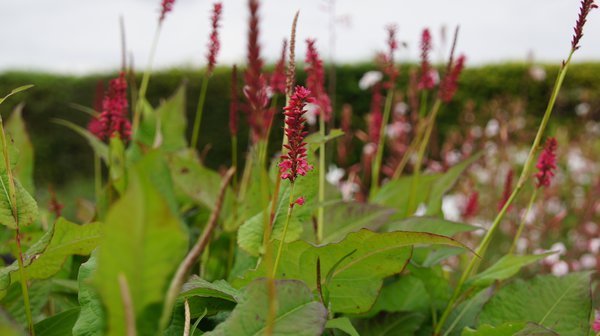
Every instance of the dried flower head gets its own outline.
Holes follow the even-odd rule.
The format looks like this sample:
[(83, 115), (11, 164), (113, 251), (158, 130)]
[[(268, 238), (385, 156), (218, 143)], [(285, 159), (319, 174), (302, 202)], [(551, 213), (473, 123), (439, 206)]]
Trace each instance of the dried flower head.
[(536, 187), (541, 188), (542, 186), (546, 187), (550, 186), (551, 178), (555, 175), (554, 171), (556, 170), (556, 150), (558, 145), (557, 140), (553, 137), (549, 137), (546, 142), (543, 150), (540, 156), (536, 167), (538, 171), (535, 175), (537, 182)]
[(281, 56), (277, 63), (273, 73), (270, 79), (270, 84), (271, 90), (275, 93), (281, 94), (285, 94), (286, 90), (286, 83), (287, 79), (285, 66), (287, 46), (287, 40), (284, 39), (282, 47)]
[(439, 89), (439, 97), (443, 102), (448, 103), (452, 100), (458, 88), (458, 80), (460, 75), (464, 68), (464, 64), (466, 59), (464, 55), (460, 55), (456, 61), (456, 63), (451, 65), (442, 82)]
[(216, 58), (220, 48), (219, 33), (218, 35), (219, 22), (221, 18), (222, 12), (222, 4), (220, 2), (213, 4), (213, 9), (211, 19), (211, 25), (212, 29), (211, 32), (208, 46), (207, 63), (207, 69), (208, 75), (212, 73), (216, 64)]
[(124, 140), (129, 140), (131, 135), (131, 125), (127, 115), (128, 111), (127, 90), (127, 83), (125, 77), (125, 73), (121, 72), (119, 77), (110, 81), (108, 91), (103, 100), (102, 111), (99, 117), (102, 131), (99, 134), (103, 140), (107, 140), (112, 136), (119, 136)]
[(432, 71), (431, 66), (429, 59), (429, 55), (431, 51), (432, 47), (431, 40), (431, 35), (429, 29), (424, 29), (422, 33), (421, 42), (421, 68), (420, 79), (418, 85), (418, 90), (429, 90), (433, 88), (435, 84)]
[(306, 84), (307, 88), (311, 91), (316, 101), (316, 103), (319, 107), (319, 113), (322, 113), (326, 121), (330, 120), (332, 112), (332, 109), (330, 99), (324, 87), (325, 81), (325, 74), (322, 60), (321, 59), (316, 48), (314, 39), (306, 39), (307, 46), (307, 50), (305, 62), (306, 62), (305, 70), (307, 74)]
[(162, 0), (161, 5), (161, 13), (159, 19), (159, 23), (162, 23), (164, 20), (166, 16), (166, 14), (172, 11), (173, 6), (175, 2), (175, 0)]
[(237, 67), (235, 64), (232, 69), (231, 86), (231, 90), (229, 114), (229, 127), (231, 135), (237, 135), (238, 129), (238, 112), (239, 108), (238, 103), (238, 88)]
[(314, 101), (309, 90), (301, 86), (296, 86), (294, 94), (291, 97), (288, 106), (284, 107), (285, 123), (286, 125), (285, 132), (288, 142), (284, 147), (288, 150), (286, 154), (281, 156), (282, 161), (279, 165), (282, 179), (289, 179), (293, 184), (299, 175), (304, 175), (313, 168), (306, 160), (306, 143), (303, 141), (307, 133), (304, 129), (304, 122), (307, 120), (302, 116), (306, 112), (305, 108), (306, 104)]
[(579, 43), (583, 35), (583, 28), (587, 20), (587, 16), (592, 9), (599, 8), (594, 2), (596, 0), (582, 0), (580, 10), (576, 24), (574, 28), (574, 32), (571, 43), (572, 45), (572, 51), (578, 50), (580, 46)]

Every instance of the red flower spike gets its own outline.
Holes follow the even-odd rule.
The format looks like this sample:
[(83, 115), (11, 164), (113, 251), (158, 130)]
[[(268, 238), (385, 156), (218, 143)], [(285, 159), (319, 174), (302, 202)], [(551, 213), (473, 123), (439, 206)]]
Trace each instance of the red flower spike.
[(110, 81), (108, 91), (103, 100), (102, 107), (102, 111), (99, 118), (101, 130), (98, 134), (102, 140), (107, 140), (112, 136), (119, 136), (124, 140), (130, 140), (131, 134), (131, 124), (127, 117), (128, 102), (127, 99), (127, 83), (125, 77), (125, 73), (121, 72), (119, 77)]
[(572, 51), (578, 50), (580, 46), (579, 43), (583, 35), (583, 28), (587, 20), (587, 16), (592, 9), (599, 8), (594, 2), (596, 0), (582, 0), (581, 3), (580, 12), (574, 28), (574, 32), (571, 43), (572, 45)]
[(389, 49), (387, 54), (382, 53), (377, 56), (377, 61), (382, 69), (383, 72), (387, 75), (388, 79), (383, 85), (385, 89), (390, 89), (394, 87), (397, 78), (399, 74), (398, 70), (395, 66), (394, 57), (394, 52), (398, 47), (398, 43), (396, 39), (397, 26), (392, 24), (387, 26), (386, 28), (388, 35), (387, 44)]
[(550, 186), (551, 178), (555, 175), (554, 171), (556, 170), (556, 150), (558, 145), (557, 140), (553, 137), (547, 139), (545, 146), (542, 152), (536, 165), (538, 172), (534, 175), (537, 179), (537, 188), (546, 187)]
[(325, 120), (330, 121), (332, 110), (330, 99), (324, 87), (325, 79), (325, 75), (323, 63), (316, 49), (314, 39), (306, 39), (307, 47), (307, 51), (305, 60), (306, 64), (305, 70), (307, 74), (306, 85), (315, 98), (316, 103), (319, 107), (319, 113), (323, 113)]
[(303, 138), (308, 134), (304, 129), (304, 122), (307, 120), (302, 116), (306, 112), (305, 108), (306, 104), (314, 102), (314, 98), (310, 97), (311, 91), (301, 86), (296, 86), (294, 94), (291, 97), (288, 106), (284, 107), (285, 123), (286, 124), (285, 133), (289, 143), (283, 146), (288, 150), (287, 154), (281, 156), (282, 161), (279, 166), (282, 179), (289, 179), (291, 183), (294, 183), (298, 175), (304, 175), (313, 168), (306, 160), (307, 153), (306, 144)]
[(239, 108), (238, 103), (238, 88), (237, 81), (238, 83), (237, 74), (237, 66), (234, 65), (232, 69), (231, 86), (231, 91), (229, 115), (229, 127), (231, 135), (237, 135), (238, 129), (238, 112)]
[(300, 197), (293, 202), (290, 206), (292, 207), (297, 204), (297, 205), (301, 206), (304, 205), (305, 201), (305, 198), (301, 196), (302, 197)]
[(284, 39), (282, 47), (281, 56), (270, 79), (270, 84), (271, 90), (275, 93), (282, 94), (286, 94), (286, 84), (287, 78), (286, 73), (285, 64), (287, 45), (287, 40)]
[(473, 217), (477, 213), (479, 204), (478, 203), (478, 193), (477, 191), (473, 191), (469, 197), (467, 201), (467, 203), (463, 211), (462, 217), (466, 219), (469, 218)]
[[(512, 169), (510, 169), (506, 176), (504, 185), (503, 196), (501, 201), (498, 206), (498, 210), (500, 211), (504, 206), (510, 197), (512, 193), (512, 187), (513, 177), (514, 173)], [(510, 210), (510, 206), (509, 209), (507, 210)]]
[(172, 11), (173, 6), (175, 2), (175, 0), (162, 0), (161, 5), (161, 13), (159, 19), (159, 24), (162, 24), (166, 16), (166, 14)]
[(465, 61), (466, 59), (464, 55), (460, 55), (449, 71), (444, 78), (443, 82), (441, 83), (439, 91), (439, 97), (443, 102), (448, 103), (452, 100), (458, 88), (458, 79), (460, 75), (464, 68)]
[(421, 70), (420, 79), (418, 85), (418, 90), (428, 90), (432, 89), (435, 85), (431, 66), (429, 59), (429, 55), (431, 51), (432, 47), (431, 40), (431, 35), (428, 29), (424, 29), (422, 33), (421, 44)]
[(212, 73), (216, 64), (216, 58), (220, 48), (219, 33), (218, 35), (219, 22), (221, 18), (222, 12), (222, 4), (219, 2), (213, 5), (213, 9), (211, 19), (211, 25), (212, 29), (208, 46), (207, 63), (207, 71), (209, 75)]

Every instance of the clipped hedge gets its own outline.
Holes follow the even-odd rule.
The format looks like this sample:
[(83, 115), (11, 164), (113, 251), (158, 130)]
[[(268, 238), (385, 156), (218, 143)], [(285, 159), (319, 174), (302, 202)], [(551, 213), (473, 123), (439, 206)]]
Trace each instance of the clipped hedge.
[[(35, 178), (38, 183), (60, 185), (70, 178), (90, 176), (92, 170), (92, 155), (85, 141), (71, 131), (52, 122), (56, 118), (69, 120), (81, 125), (86, 125), (89, 116), (70, 107), (69, 102), (92, 107), (98, 80), (108, 81), (114, 74), (70, 76), (30, 72), (7, 72), (0, 75), (0, 92), (8, 92), (15, 87), (33, 83), (35, 87), (7, 101), (0, 107), (2, 115), (6, 117), (16, 104), (25, 101), (24, 115), (36, 152)], [(468, 101), (475, 106), (476, 112), (489, 101), (499, 98), (511, 100), (517, 97), (526, 101), (527, 114), (539, 115), (543, 113), (558, 67), (546, 66), (546, 80), (534, 82), (528, 74), (528, 64), (505, 64), (469, 68), (463, 74), (459, 91), (454, 101), (441, 113), (440, 120), (442, 132), (456, 124), (456, 117)], [(200, 138), (201, 146), (211, 145), (206, 164), (215, 167), (229, 162), (230, 147), (227, 129), (230, 79), (229, 68), (218, 68), (210, 82)], [(582, 63), (571, 66), (556, 107), (556, 114), (561, 121), (569, 121), (574, 113), (574, 107), (583, 99), (592, 106), (592, 112), (597, 112), (600, 101), (600, 63)], [(364, 126), (364, 116), (369, 110), (370, 94), (359, 89), (357, 82), (366, 71), (373, 70), (373, 64), (339, 65), (336, 70), (337, 87), (336, 92), (337, 111), (343, 102), (351, 104), (354, 110), (355, 120), (360, 126)], [(202, 73), (196, 70), (177, 69), (159, 72), (153, 75), (147, 96), (153, 105), (158, 104), (161, 98), (169, 97), (183, 81), (187, 86), (187, 108), (190, 121), (195, 110)], [(408, 65), (403, 65), (400, 86), (406, 87)], [(244, 147), (247, 136), (247, 129), (242, 127), (240, 138)], [(303, 82), (304, 74), (299, 73), (299, 82)], [(274, 132), (274, 137), (281, 137), (280, 132)]]

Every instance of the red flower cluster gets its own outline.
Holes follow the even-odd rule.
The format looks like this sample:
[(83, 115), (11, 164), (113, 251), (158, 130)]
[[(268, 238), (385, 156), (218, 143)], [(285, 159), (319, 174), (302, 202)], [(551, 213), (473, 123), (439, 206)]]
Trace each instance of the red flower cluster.
[(259, 34), (259, 19), (258, 12), (259, 4), (258, 0), (249, 0), (250, 15), (247, 54), (248, 64), (245, 74), (245, 86), (243, 90), (244, 95), (247, 101), (244, 112), (248, 113), (248, 122), (252, 132), (252, 140), (255, 142), (266, 137), (267, 127), (270, 122), (270, 115), (266, 109), (269, 98), (267, 92), (267, 85), (266, 80), (262, 71), (263, 61), (260, 56), (260, 46), (258, 42)]
[(285, 62), (287, 46), (287, 40), (284, 39), (282, 47), (281, 56), (270, 79), (270, 84), (271, 90), (275, 93), (281, 94), (285, 94), (286, 90), (286, 83), (287, 79), (285, 66)]
[(207, 70), (208, 74), (211, 74), (216, 64), (216, 58), (218, 53), (220, 49), (220, 44), (219, 37), (218, 33), (219, 23), (222, 13), (222, 5), (220, 2), (214, 4), (211, 18), (212, 28), (208, 47), (207, 62)]
[(108, 91), (103, 100), (102, 105), (102, 111), (99, 118), (100, 126), (100, 130), (96, 134), (101, 140), (108, 140), (111, 136), (118, 135), (124, 140), (129, 140), (131, 136), (131, 124), (127, 117), (128, 102), (127, 99), (127, 84), (124, 72), (121, 72), (119, 77), (110, 81)]
[(314, 101), (309, 90), (301, 86), (296, 86), (294, 94), (291, 97), (288, 106), (284, 107), (285, 123), (286, 124), (285, 133), (289, 143), (283, 146), (288, 150), (287, 154), (281, 156), (282, 161), (279, 165), (282, 179), (289, 179), (293, 184), (298, 175), (304, 175), (313, 168), (306, 160), (306, 143), (303, 141), (307, 133), (304, 129), (304, 122), (307, 120), (302, 116), (305, 112), (305, 105)]
[(319, 107), (319, 113), (322, 113), (326, 121), (330, 120), (332, 112), (332, 109), (330, 99), (324, 87), (325, 77), (323, 62), (320, 58), (315, 46), (315, 39), (306, 39), (307, 46), (307, 50), (305, 62), (306, 62), (306, 66), (305, 70), (307, 74), (306, 85), (307, 87), (312, 93), (315, 98), (316, 103)]
[(388, 35), (387, 43), (389, 49), (387, 54), (383, 53), (377, 56), (378, 62), (382, 68), (383, 72), (387, 75), (388, 79), (384, 84), (384, 89), (389, 89), (394, 87), (396, 80), (399, 74), (394, 62), (394, 52), (398, 47), (398, 43), (396, 39), (397, 27), (396, 25), (388, 25), (386, 28)]
[(470, 195), (467, 201), (467, 203), (463, 211), (462, 216), (465, 219), (473, 217), (477, 212), (478, 210), (478, 193), (477, 191), (473, 191)]
[(428, 29), (424, 29), (422, 33), (421, 44), (421, 74), (420, 79), (418, 85), (418, 90), (428, 90), (432, 89), (435, 85), (431, 66), (429, 59), (429, 55), (432, 48), (431, 39), (431, 35)]
[(583, 35), (583, 28), (587, 20), (587, 16), (592, 9), (599, 8), (594, 2), (596, 0), (582, 0), (579, 15), (574, 28), (574, 34), (572, 38), (572, 51), (579, 49), (579, 43)]
[(172, 11), (173, 6), (175, 2), (175, 0), (162, 0), (161, 7), (161, 15), (160, 13), (159, 23), (162, 23), (164, 20), (166, 16), (166, 14)]
[(239, 111), (238, 102), (238, 88), (237, 84), (238, 80), (237, 77), (237, 67), (235, 64), (232, 69), (231, 86), (231, 90), (229, 116), (229, 127), (231, 135), (237, 135), (238, 129), (238, 109)]
[(555, 175), (554, 170), (556, 170), (556, 150), (558, 145), (557, 140), (553, 137), (549, 137), (546, 142), (544, 149), (541, 154), (538, 161), (536, 167), (539, 171), (534, 175), (537, 179), (537, 187), (539, 188), (543, 186), (547, 187), (550, 186), (551, 178)]
[(457, 60), (455, 64), (450, 64), (449, 69), (440, 86), (439, 93), (439, 97), (443, 102), (448, 103), (451, 101), (456, 92), (458, 88), (458, 79), (460, 75), (464, 68), (464, 64), (466, 59), (464, 55), (460, 55)]

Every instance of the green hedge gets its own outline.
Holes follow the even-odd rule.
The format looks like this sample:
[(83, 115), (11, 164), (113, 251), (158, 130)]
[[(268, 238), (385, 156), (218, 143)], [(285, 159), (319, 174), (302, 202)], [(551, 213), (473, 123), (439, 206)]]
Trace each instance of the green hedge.
[[(92, 155), (85, 141), (71, 131), (52, 122), (53, 118), (66, 119), (84, 126), (88, 120), (87, 115), (70, 107), (69, 102), (92, 106), (98, 80), (108, 81), (114, 74), (71, 76), (26, 72), (8, 72), (0, 75), (0, 93), (25, 84), (34, 84), (35, 87), (10, 99), (0, 107), (1, 114), (6, 117), (10, 110), (21, 101), (26, 103), (24, 114), (36, 152), (36, 163), (35, 178), (38, 183), (61, 185), (69, 178), (90, 176), (92, 169)], [(479, 67), (467, 69), (461, 78), (460, 88), (455, 100), (441, 113), (440, 122), (442, 133), (456, 124), (456, 117), (468, 101), (475, 106), (475, 112), (484, 111), (483, 107), (494, 98), (509, 101), (517, 97), (526, 102), (526, 113), (533, 115), (542, 115), (558, 68), (554, 66), (546, 66), (547, 79), (536, 83), (527, 74), (528, 66), (524, 64), (505, 64)], [(229, 163), (229, 137), (227, 128), (230, 78), (229, 69), (221, 68), (215, 72), (210, 82), (200, 140), (202, 146), (211, 144), (207, 162), (213, 167)], [(559, 120), (570, 121), (575, 107), (583, 97), (592, 105), (592, 111), (597, 111), (600, 99), (600, 63), (583, 63), (573, 65), (570, 69), (556, 107)], [(355, 120), (359, 127), (364, 125), (364, 114), (369, 110), (370, 94), (359, 89), (357, 83), (365, 72), (374, 68), (371, 64), (338, 66), (336, 70), (337, 77), (336, 100), (338, 108), (343, 102), (353, 105)], [(161, 98), (169, 96), (182, 82), (187, 84), (187, 107), (190, 120), (194, 113), (202, 72), (189, 70), (170, 70), (156, 73), (152, 78), (147, 96), (153, 105), (158, 104)], [(407, 69), (412, 65), (404, 65), (402, 69), (401, 86), (406, 87)], [(247, 139), (247, 130), (243, 127), (240, 139)], [(304, 74), (299, 73), (299, 82), (303, 81)], [(280, 132), (273, 132), (275, 136), (281, 137)]]

